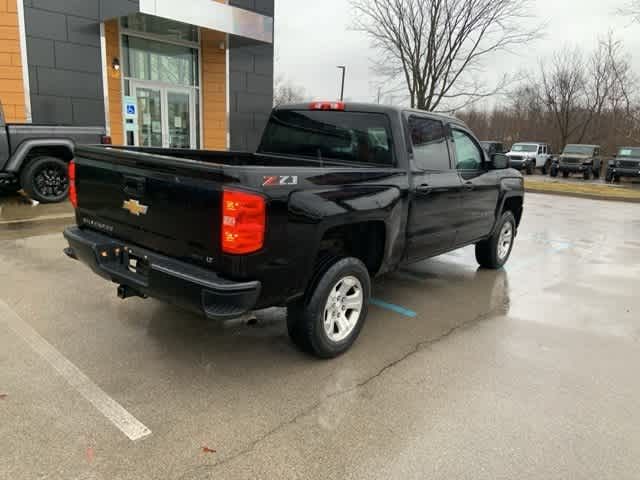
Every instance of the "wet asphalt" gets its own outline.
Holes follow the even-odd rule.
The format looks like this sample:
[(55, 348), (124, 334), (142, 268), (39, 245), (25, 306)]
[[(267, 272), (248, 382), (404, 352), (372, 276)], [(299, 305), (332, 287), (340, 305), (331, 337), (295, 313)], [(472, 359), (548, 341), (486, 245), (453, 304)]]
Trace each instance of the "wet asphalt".
[[(255, 324), (238, 323), (222, 326), (154, 300), (117, 300), (114, 286), (100, 279), (83, 266), (64, 257), (60, 225), (45, 224), (44, 231), (0, 226), (0, 470), (2, 479), (176, 479), (243, 478), (356, 479), (640, 479), (640, 315), (640, 204), (527, 194), (525, 215), (512, 256), (504, 271), (478, 271), (471, 248), (422, 262), (376, 280), (368, 322), (352, 351), (334, 361), (318, 361), (297, 351), (287, 339), (282, 310), (261, 311)], [(19, 333), (28, 327), (99, 388), (153, 433), (133, 442), (81, 393), (85, 385), (65, 381), (73, 372), (55, 370), (55, 358), (42, 354), (42, 345)]]

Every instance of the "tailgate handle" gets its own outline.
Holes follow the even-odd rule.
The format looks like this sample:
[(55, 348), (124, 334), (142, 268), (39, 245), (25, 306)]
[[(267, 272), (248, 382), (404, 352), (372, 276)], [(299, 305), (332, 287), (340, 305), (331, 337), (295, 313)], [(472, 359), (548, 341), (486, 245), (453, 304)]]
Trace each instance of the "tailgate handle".
[(145, 194), (146, 184), (146, 180), (144, 177), (124, 176), (124, 191), (128, 194), (134, 196), (140, 196)]

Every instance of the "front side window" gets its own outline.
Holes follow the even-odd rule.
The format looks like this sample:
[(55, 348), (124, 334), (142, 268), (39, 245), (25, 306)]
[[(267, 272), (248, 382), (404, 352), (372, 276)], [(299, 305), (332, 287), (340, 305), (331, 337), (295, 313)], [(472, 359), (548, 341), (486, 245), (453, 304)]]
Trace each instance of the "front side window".
[(434, 170), (438, 171), (447, 170), (451, 168), (445, 128), (442, 122), (434, 119), (411, 116), (408, 120), (413, 150), (415, 166), (419, 169), (425, 171)]
[(453, 137), (456, 155), (456, 170), (478, 170), (482, 168), (483, 155), (481, 149), (476, 144), (474, 140), (464, 131), (453, 129)]
[(273, 113), (266, 128), (259, 150), (262, 153), (303, 156), (317, 159), (336, 160), (392, 166), (394, 162), (390, 123), (387, 116), (382, 114), (334, 111), (279, 110)]

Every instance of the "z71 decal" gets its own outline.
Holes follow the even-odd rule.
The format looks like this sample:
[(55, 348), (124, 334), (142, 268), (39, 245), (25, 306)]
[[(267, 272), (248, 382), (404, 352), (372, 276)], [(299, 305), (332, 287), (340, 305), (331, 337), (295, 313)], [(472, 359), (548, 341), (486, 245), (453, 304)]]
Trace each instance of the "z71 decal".
[(298, 176), (264, 176), (263, 179), (263, 186), (281, 186), (298, 185)]

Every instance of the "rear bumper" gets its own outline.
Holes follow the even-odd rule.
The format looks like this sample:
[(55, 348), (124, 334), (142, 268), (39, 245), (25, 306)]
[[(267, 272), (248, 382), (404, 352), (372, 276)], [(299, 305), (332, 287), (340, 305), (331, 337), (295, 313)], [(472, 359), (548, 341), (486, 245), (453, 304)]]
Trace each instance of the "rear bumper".
[[(215, 273), (117, 240), (89, 230), (83, 230), (76, 226), (65, 229), (64, 235), (70, 246), (65, 250), (65, 254), (85, 264), (99, 276), (123, 286), (119, 291), (125, 293), (122, 297), (133, 296), (154, 297), (193, 311), (201, 313), (212, 319), (221, 320), (236, 318), (245, 314), (255, 307), (261, 292), (261, 283), (257, 281), (247, 282), (235, 282), (224, 279)], [(142, 259), (144, 266), (140, 273), (131, 270), (128, 263), (131, 258)]]

